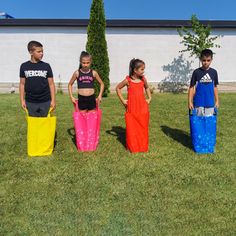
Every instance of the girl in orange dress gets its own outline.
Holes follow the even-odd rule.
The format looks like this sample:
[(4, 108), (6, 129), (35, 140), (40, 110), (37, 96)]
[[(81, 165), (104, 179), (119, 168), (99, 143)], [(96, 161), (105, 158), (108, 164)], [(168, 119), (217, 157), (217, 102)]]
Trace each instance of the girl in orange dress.
[[(151, 101), (151, 93), (146, 80), (144, 76), (145, 64), (142, 60), (138, 59), (132, 59), (130, 62), (129, 71), (129, 75), (121, 82), (117, 85), (116, 90), (118, 96), (122, 103), (126, 109), (125, 117), (126, 125), (126, 143), (127, 149), (133, 152), (148, 152), (148, 129), (150, 113), (149, 112), (148, 106)], [(128, 94), (127, 99), (124, 99), (121, 93), (121, 89), (127, 85)], [(148, 98), (146, 99), (144, 95), (144, 89)]]

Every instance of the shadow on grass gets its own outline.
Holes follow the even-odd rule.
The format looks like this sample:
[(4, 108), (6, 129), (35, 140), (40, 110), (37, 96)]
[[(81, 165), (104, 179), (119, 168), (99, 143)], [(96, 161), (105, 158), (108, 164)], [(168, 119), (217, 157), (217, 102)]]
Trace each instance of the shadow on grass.
[(68, 134), (70, 135), (71, 139), (75, 146), (76, 146), (76, 142), (75, 129), (74, 128), (71, 128), (67, 129)]
[(161, 126), (161, 128), (163, 132), (167, 136), (178, 142), (184, 146), (192, 150), (191, 138), (189, 134), (189, 133), (186, 132), (182, 130), (168, 127), (169, 126)]
[(118, 141), (126, 148), (126, 129), (122, 127), (118, 126), (113, 126), (111, 130), (107, 130), (106, 133), (112, 135), (112, 136), (116, 136)]
[(56, 148), (57, 144), (57, 131), (55, 132), (54, 143), (54, 150)]

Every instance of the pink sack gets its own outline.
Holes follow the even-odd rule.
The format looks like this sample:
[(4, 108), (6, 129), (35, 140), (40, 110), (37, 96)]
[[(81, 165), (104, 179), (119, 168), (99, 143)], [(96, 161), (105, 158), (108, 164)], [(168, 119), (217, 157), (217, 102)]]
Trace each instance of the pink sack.
[(96, 111), (94, 111), (83, 113), (79, 111), (78, 106), (78, 101), (77, 101), (74, 112), (73, 113), (74, 126), (75, 130), (76, 142), (77, 149), (81, 151), (95, 151), (99, 141), (100, 129), (101, 118), (102, 114), (102, 110), (98, 108), (98, 106), (97, 105)]

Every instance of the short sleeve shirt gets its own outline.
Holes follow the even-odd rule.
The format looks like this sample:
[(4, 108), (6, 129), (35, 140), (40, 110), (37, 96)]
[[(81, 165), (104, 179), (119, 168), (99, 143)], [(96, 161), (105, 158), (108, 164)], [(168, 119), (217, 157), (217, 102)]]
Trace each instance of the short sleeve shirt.
[(190, 87), (196, 86), (196, 92), (194, 96), (193, 102), (195, 107), (214, 107), (214, 87), (215, 87), (219, 84), (218, 81), (218, 75), (216, 70), (212, 68), (207, 69), (209, 70), (205, 70), (202, 68), (198, 68), (193, 72), (190, 84)]
[(32, 61), (27, 61), (20, 66), (20, 76), (21, 78), (25, 78), (25, 100), (29, 102), (36, 103), (46, 102), (50, 100), (51, 100), (48, 78), (53, 77), (53, 73), (51, 68), (49, 64), (42, 61), (35, 63), (30, 62)]
[(207, 69), (209, 70), (204, 70), (203, 68), (199, 68), (195, 70), (193, 72), (190, 84), (190, 88), (191, 87), (195, 86), (198, 82), (206, 85), (212, 82), (213, 82), (215, 87), (216, 86), (219, 84), (218, 81), (218, 75), (216, 70), (212, 68)]

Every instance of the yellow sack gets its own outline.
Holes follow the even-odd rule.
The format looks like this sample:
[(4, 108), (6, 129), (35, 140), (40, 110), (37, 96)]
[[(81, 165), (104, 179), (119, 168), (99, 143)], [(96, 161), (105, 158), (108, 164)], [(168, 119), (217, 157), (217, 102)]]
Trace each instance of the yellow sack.
[(54, 142), (56, 127), (56, 117), (51, 114), (51, 109), (50, 109), (47, 117), (33, 117), (29, 116), (27, 111), (27, 113), (26, 118), (28, 127), (27, 128), (27, 143), (28, 155), (31, 156), (46, 156), (51, 154), (53, 150), (54, 146)]

